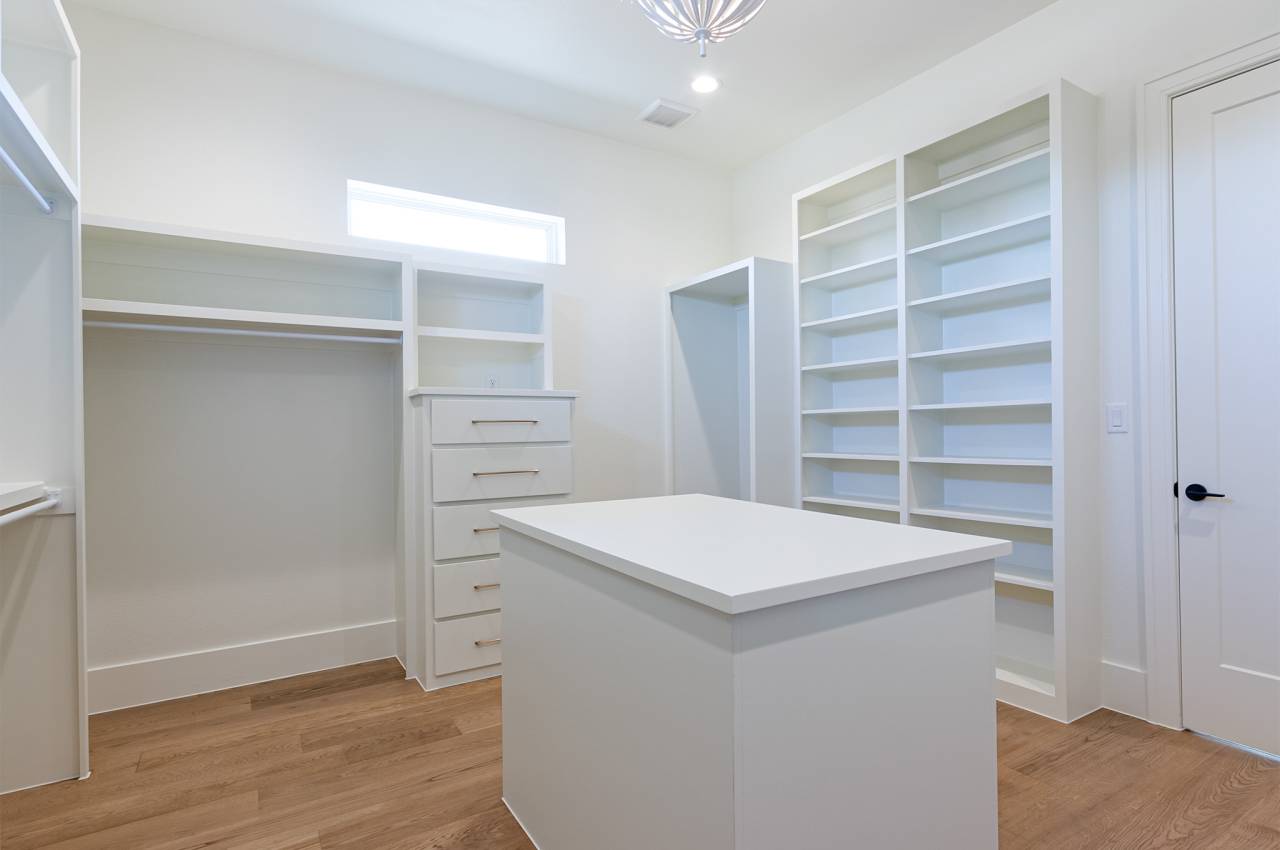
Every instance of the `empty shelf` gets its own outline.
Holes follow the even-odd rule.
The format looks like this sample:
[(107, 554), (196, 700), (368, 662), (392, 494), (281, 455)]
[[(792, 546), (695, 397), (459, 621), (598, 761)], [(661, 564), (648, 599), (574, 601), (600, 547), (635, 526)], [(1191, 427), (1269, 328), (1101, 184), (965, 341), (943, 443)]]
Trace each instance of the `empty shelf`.
[(890, 356), (812, 365), (802, 367), (802, 373), (835, 373), (856, 371), (892, 365), (896, 368), (897, 360), (896, 356)]
[(917, 360), (940, 359), (956, 362), (970, 360), (999, 358), (1009, 356), (1043, 353), (1046, 357), (1049, 353), (1051, 341), (1047, 337), (1029, 340), (1024, 340), (919, 352), (909, 355), (910, 359)]
[(1011, 400), (1007, 401), (965, 402), (952, 402), (921, 404), (911, 406), (909, 410), (923, 412), (957, 410), (993, 410), (1051, 406), (1051, 402), (1047, 400)]
[(897, 306), (890, 306), (802, 323), (802, 329), (831, 334), (837, 334), (867, 328), (892, 324), (896, 322), (897, 314)]
[(986, 508), (963, 506), (925, 506), (911, 509), (911, 513), (916, 515), (1038, 528), (1053, 528), (1052, 516), (1046, 513), (1032, 512), (1003, 511)]
[(912, 457), (910, 462), (925, 464), (946, 464), (992, 466), (1042, 467), (1048, 468), (1052, 466), (1052, 460), (1047, 458), (1011, 458), (989, 457), (957, 457), (936, 456), (932, 457)]
[(896, 203), (890, 203), (858, 214), (801, 236), (800, 240), (802, 245), (816, 244), (829, 245), (836, 245), (850, 242), (870, 234), (893, 228), (896, 224)]
[(383, 338), (400, 338), (403, 325), (398, 321), (337, 316), (289, 313), (91, 298), (82, 298), (82, 306), (85, 320), (142, 325), (165, 325), (177, 320), (188, 326), (234, 330), (256, 330), (303, 331)]
[(18, 506), (45, 498), (47, 494), (44, 482), (0, 482), (0, 511), (6, 511)]
[(869, 414), (898, 413), (898, 406), (868, 406), (864, 407), (829, 408), (819, 409), (810, 409), (801, 411), (803, 416), (849, 416)]
[(1050, 294), (1050, 277), (1037, 277), (970, 289), (923, 298), (908, 302), (912, 309), (943, 313), (973, 310), (1047, 298)]
[(26, 176), (41, 192), (42, 196), (54, 191), (67, 200), (78, 203), (80, 195), (79, 187), (57, 155), (47, 138), (7, 79), (0, 73), (0, 143)]
[(837, 460), (882, 462), (897, 463), (899, 458), (898, 454), (856, 453), (816, 452), (808, 452), (803, 454), (804, 459), (821, 460)]
[(845, 497), (805, 496), (802, 501), (808, 504), (817, 504), (841, 507), (878, 510), (897, 512), (900, 508), (895, 500), (885, 500), (868, 497)]
[(1049, 151), (1046, 146), (1038, 150), (1018, 156), (919, 193), (908, 199), (910, 203), (931, 206), (941, 210), (965, 205), (1033, 183), (1049, 179)]
[(1048, 571), (997, 561), (995, 573), (995, 580), (999, 583), (1030, 588), (1047, 592), (1053, 592), (1054, 586), (1052, 574)]
[(908, 256), (923, 257), (937, 263), (951, 263), (1005, 250), (1049, 238), (1051, 217), (1049, 212), (1045, 212), (914, 248), (908, 250)]
[(441, 327), (428, 327), (424, 326), (418, 328), (417, 332), (420, 337), (427, 337), (492, 342), (518, 343), (532, 345), (545, 345), (545, 336), (540, 334)]
[(897, 260), (896, 255), (885, 257), (849, 266), (804, 278), (800, 281), (802, 285), (811, 285), (829, 289), (843, 289), (897, 275)]

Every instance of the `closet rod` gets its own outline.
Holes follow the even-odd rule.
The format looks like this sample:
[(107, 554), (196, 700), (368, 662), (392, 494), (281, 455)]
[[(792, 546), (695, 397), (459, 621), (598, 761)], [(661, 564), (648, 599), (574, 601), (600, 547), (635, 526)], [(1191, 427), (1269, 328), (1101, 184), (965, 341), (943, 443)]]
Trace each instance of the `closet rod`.
[(43, 212), (47, 215), (52, 214), (54, 210), (53, 202), (41, 194), (35, 186), (27, 177), (5, 149), (0, 146), (0, 159), (19, 182), (29, 193)]
[(314, 333), (207, 327), (140, 323), (96, 321), (84, 321), (84, 327), (98, 328), (157, 331), (179, 333), (189, 333), (314, 340), (400, 345), (402, 341), (398, 338), (357, 336)]
[(41, 501), (21, 509), (0, 515), (0, 528), (21, 519), (57, 507), (61, 501), (61, 495), (56, 492), (51, 492), (48, 497)]

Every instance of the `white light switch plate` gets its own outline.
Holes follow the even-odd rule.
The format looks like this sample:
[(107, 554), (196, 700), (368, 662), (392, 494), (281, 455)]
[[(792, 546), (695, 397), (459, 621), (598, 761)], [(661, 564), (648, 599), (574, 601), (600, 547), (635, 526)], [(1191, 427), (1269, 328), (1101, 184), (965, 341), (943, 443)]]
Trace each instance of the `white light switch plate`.
[(1106, 406), (1106, 417), (1107, 433), (1128, 433), (1129, 428), (1128, 423), (1128, 412), (1127, 405), (1122, 403), (1108, 403)]

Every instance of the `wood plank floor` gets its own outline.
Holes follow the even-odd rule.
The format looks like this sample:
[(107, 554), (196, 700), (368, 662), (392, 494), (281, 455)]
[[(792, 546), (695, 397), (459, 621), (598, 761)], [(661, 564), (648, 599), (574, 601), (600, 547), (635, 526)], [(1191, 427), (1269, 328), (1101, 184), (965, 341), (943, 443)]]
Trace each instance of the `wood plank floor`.
[[(500, 800), (500, 682), (494, 679), (428, 695), (407, 681), (396, 661), (383, 661), (92, 717), (92, 778), (0, 797), (0, 846), (5, 850), (36, 848), (110, 848), (114, 850), (423, 850), (432, 849), (532, 850)], [(1216, 850), (1280, 850), (1280, 765), (1185, 733), (1175, 733), (1103, 710), (1068, 727), (1002, 705), (998, 712), (1002, 850), (1077, 848), (1212, 848)]]

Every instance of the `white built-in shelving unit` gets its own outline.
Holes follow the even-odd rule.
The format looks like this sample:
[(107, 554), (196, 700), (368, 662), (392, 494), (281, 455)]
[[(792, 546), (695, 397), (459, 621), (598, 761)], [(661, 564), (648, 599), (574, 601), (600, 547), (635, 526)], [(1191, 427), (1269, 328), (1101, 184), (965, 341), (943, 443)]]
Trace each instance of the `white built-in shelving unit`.
[(800, 498), (804, 508), (867, 518), (897, 520), (899, 509), (899, 418), (898, 399), (899, 351), (897, 163), (890, 159), (817, 189), (796, 205), (798, 280), (796, 298), (799, 308)]
[(452, 270), (420, 266), (417, 273), (417, 334), (419, 338), (419, 374), (421, 385), (445, 388), (542, 389), (551, 387), (550, 316), (542, 282), (509, 274), (500, 277), (474, 271)]
[(502, 624), (499, 540), (491, 509), (566, 501), (574, 491), (573, 422), (577, 393), (553, 389), (551, 313), (546, 284), (556, 270), (531, 266), (515, 271), (418, 263), (413, 291), (418, 384), (410, 393), (412, 408), (408, 445), (417, 455), (405, 513), (412, 557), (405, 578), (405, 627), (408, 637), (407, 669), (430, 691), (501, 674)]
[(1065, 721), (1098, 707), (1097, 516), (1089, 473), (1096, 468), (1100, 419), (1098, 394), (1094, 98), (1061, 80), (990, 119), (905, 154), (869, 164), (795, 196), (800, 424), (798, 496), (806, 509), (1011, 539), (1015, 550), (996, 564), (996, 681), (1000, 699)]
[[(275, 611), (288, 619), (310, 610), (299, 598), (338, 583), (377, 583), (394, 565), (395, 621), (354, 625), (335, 660), (320, 646), (304, 661), (260, 641), (244, 671), (221, 663), (218, 651), (203, 652), (199, 664), (145, 658), (134, 672), (129, 664), (105, 665), (89, 673), (97, 711), (154, 700), (261, 678), (303, 672), (288, 666), (348, 663), (370, 653), (394, 651), (425, 688), (441, 687), (499, 673), (500, 609), (494, 580), (496, 545), (484, 505), (563, 499), (572, 491), (571, 414), (575, 393), (551, 390), (550, 315), (540, 274), (433, 265), (407, 255), (94, 217), (84, 227), (82, 322), (89, 332), (88, 397), (94, 516), (90, 539), (102, 575), (140, 576), (166, 565), (167, 605), (191, 606), (195, 577), (222, 573), (222, 548), (207, 538), (229, 539), (240, 526), (258, 529), (237, 551), (237, 570), (209, 590), (257, 598), (281, 591), (304, 557), (318, 581), (276, 601)], [(139, 435), (182, 443), (178, 458), (167, 465), (145, 463)], [(266, 476), (271, 499), (245, 501), (242, 471), (250, 456), (254, 475)], [(232, 644), (215, 621), (199, 630)], [(204, 505), (196, 527), (182, 522), (195, 505)], [(457, 480), (452, 490), (436, 479), (450, 469)], [(151, 604), (116, 598), (102, 604), (121, 605)]]
[(89, 774), (86, 702), (84, 491), (80, 356), (79, 289), (80, 220), (78, 174), (79, 144), (79, 49), (58, 0), (0, 0), (0, 473), (0, 793)]
[(794, 416), (790, 413), (796, 375), (791, 340), (796, 322), (790, 264), (754, 256), (669, 288), (664, 298), (665, 360), (668, 407), (666, 419), (667, 453), (667, 488), (670, 493), (700, 493), (791, 506), (795, 505), (793, 481)]

